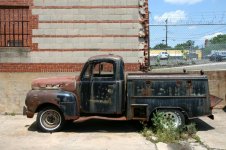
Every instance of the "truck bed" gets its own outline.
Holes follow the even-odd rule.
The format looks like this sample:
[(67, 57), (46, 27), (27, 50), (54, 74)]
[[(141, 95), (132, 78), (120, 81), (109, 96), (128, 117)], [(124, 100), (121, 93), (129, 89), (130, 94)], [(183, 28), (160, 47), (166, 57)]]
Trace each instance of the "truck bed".
[(195, 74), (181, 73), (127, 73), (127, 90), (128, 94), (127, 101), (127, 117), (131, 119), (135, 119), (148, 120), (151, 113), (157, 109), (177, 109), (183, 112), (186, 117), (191, 118), (207, 115), (211, 115), (209, 95), (208, 80), (206, 75)]

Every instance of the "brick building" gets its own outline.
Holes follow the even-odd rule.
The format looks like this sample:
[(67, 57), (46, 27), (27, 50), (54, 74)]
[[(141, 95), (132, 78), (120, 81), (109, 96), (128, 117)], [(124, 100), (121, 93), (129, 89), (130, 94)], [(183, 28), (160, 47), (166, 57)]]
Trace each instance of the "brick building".
[(143, 51), (148, 48), (148, 18), (148, 8), (147, 0), (87, 0), (83, 1), (79, 0), (2, 0), (0, 3), (0, 24), (1, 28), (0, 33), (0, 54), (1, 72), (44, 72), (53, 72), (64, 71), (68, 72), (79, 71), (84, 63), (89, 57), (94, 55), (111, 53), (121, 55), (124, 59), (127, 70), (137, 70), (139, 65), (137, 60), (144, 55)]
[[(142, 61), (147, 57), (149, 32), (148, 27), (148, 0), (0, 0), (0, 79), (4, 79), (0, 81), (0, 112), (9, 111), (19, 111), (22, 107), (25, 96), (30, 87), (31, 80), (37, 77), (55, 75), (68, 74), (73, 74), (77, 71), (80, 71), (85, 61), (90, 57), (94, 55), (105, 54), (117, 54), (124, 58), (126, 70), (130, 71), (139, 70), (139, 66), (138, 59)], [(17, 106), (11, 108), (11, 104), (17, 102)]]

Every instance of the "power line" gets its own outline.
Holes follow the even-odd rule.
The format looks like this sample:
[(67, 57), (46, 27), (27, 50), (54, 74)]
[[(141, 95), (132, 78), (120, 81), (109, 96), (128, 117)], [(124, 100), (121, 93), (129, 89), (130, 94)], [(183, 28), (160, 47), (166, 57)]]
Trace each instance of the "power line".
[[(226, 32), (226, 11), (222, 12), (214, 12), (212, 15), (212, 12), (208, 12), (204, 14), (198, 13), (193, 14), (192, 17), (187, 17), (184, 19), (182, 18), (169, 16), (168, 18), (161, 17), (161, 15), (158, 15), (160, 21), (155, 22), (157, 20), (153, 14), (149, 15), (150, 22), (149, 27), (150, 25), (150, 32), (152, 32), (151, 36), (150, 37), (150, 41), (152, 45), (165, 41), (166, 45), (174, 45), (181, 41), (192, 40), (197, 41), (197, 45), (203, 45), (205, 39), (203, 38), (210, 38), (215, 35), (218, 35), (215, 33), (219, 33), (225, 34)], [(193, 29), (189, 28), (193, 26), (194, 26), (198, 29), (191, 30)], [(156, 30), (157, 28), (155, 27), (159, 27), (160, 30)]]
[[(218, 26), (222, 26), (226, 25), (226, 23), (223, 24), (213, 23), (200, 24), (202, 23), (198, 24), (167, 24), (168, 27), (169, 26), (207, 26), (211, 25)], [(148, 26), (166, 26), (167, 25), (160, 24), (151, 24)]]
[[(150, 23), (153, 25), (165, 25), (165, 19), (168, 19), (168, 24), (172, 26), (179, 25), (217, 25), (225, 25), (226, 23), (226, 11), (210, 11), (206, 12), (193, 12), (189, 14), (189, 16), (180, 17), (176, 17), (172, 16), (173, 15), (167, 17), (167, 12), (160, 15), (157, 15), (153, 16), (153, 13), (149, 12), (151, 13), (149, 20), (150, 18)], [(157, 16), (157, 20), (156, 18)], [(156, 12), (155, 13), (156, 15)]]
[[(210, 34), (218, 32), (225, 32), (226, 30), (226, 26), (222, 27), (213, 29), (210, 29), (207, 31), (194, 34), (192, 32), (192, 37), (197, 37), (202, 36), (206, 34)], [(173, 29), (175, 30), (171, 30), (169, 33), (172, 35), (176, 34), (179, 35), (183, 35), (188, 33), (188, 31), (184, 30), (180, 32), (176, 33), (172, 31), (177, 30), (179, 29)]]

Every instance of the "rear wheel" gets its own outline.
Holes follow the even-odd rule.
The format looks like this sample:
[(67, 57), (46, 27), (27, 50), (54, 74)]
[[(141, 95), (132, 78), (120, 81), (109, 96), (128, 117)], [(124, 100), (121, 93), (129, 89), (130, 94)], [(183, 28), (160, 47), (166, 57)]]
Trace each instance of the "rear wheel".
[[(166, 109), (168, 110), (160, 110), (157, 112), (162, 112), (165, 119), (169, 121), (170, 122), (171, 120), (175, 128), (183, 127), (185, 124), (185, 118), (182, 112), (178, 110), (172, 110), (168, 109), (170, 110)], [(166, 127), (170, 126), (166, 123), (166, 124), (163, 125)]]
[(60, 110), (54, 107), (47, 107), (38, 112), (37, 119), (37, 125), (40, 130), (46, 132), (53, 132), (58, 131), (63, 127), (65, 120), (64, 122), (64, 117), (60, 111)]

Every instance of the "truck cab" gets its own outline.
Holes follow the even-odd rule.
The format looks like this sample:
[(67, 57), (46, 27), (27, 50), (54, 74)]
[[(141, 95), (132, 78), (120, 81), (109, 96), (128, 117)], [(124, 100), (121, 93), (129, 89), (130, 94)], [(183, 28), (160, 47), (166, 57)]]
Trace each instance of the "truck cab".
[(26, 97), (25, 103), (26, 107), (24, 107), (23, 113), (29, 118), (33, 117), (35, 113), (38, 113), (37, 118), (37, 124), (39, 128), (43, 131), (51, 132), (60, 130), (62, 127), (65, 121), (73, 120), (77, 120), (81, 116), (91, 116), (95, 115), (102, 116), (107, 116), (116, 117), (125, 115), (126, 107), (125, 91), (124, 68), (124, 63), (122, 57), (114, 55), (101, 55), (92, 57), (85, 63), (81, 72), (78, 77), (69, 76), (61, 77), (41, 78), (35, 79), (32, 83), (32, 89), (28, 93)]
[(78, 88), (77, 87), (77, 92), (79, 95), (81, 103), (80, 106), (80, 113), (86, 115), (90, 114), (105, 115), (120, 115), (125, 112), (124, 85), (125, 85), (124, 80), (124, 64), (122, 59), (120, 56), (108, 55), (101, 56), (91, 57), (84, 66), (84, 67), (80, 75), (80, 80), (77, 84)]

